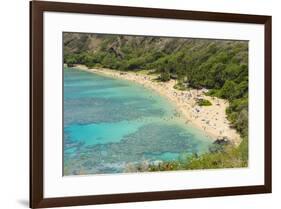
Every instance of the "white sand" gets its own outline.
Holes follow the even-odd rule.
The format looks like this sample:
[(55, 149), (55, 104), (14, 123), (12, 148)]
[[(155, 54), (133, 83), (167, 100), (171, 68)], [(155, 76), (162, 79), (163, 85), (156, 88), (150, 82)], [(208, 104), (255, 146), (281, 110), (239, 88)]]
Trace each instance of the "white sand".
[[(226, 137), (236, 146), (240, 144), (241, 140), (240, 136), (235, 129), (231, 128), (225, 112), (225, 111), (229, 104), (227, 100), (222, 99), (208, 96), (204, 95), (203, 90), (196, 90), (196, 89), (181, 91), (173, 88), (176, 83), (175, 79), (167, 82), (157, 82), (153, 80), (158, 76), (156, 75), (148, 75), (139, 73), (131, 72), (124, 72), (102, 68), (100, 69), (89, 69), (83, 65), (75, 65), (79, 69), (108, 76), (115, 78), (128, 80), (133, 81), (153, 90), (164, 96), (170, 100), (176, 106), (178, 111), (182, 114), (181, 117), (188, 123), (190, 123), (200, 129), (203, 130), (215, 140), (220, 137)], [(210, 106), (198, 106), (196, 100), (197, 98), (207, 99), (213, 104)]]

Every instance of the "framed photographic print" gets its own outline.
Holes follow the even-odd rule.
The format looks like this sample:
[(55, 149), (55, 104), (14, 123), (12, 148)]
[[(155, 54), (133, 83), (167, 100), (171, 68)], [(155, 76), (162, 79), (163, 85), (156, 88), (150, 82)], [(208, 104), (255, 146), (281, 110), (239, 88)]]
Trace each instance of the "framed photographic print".
[(271, 16), (266, 16), (128, 7), (68, 3), (31, 1), (30, 6), (30, 145), (30, 207), (35, 208), (159, 200), (245, 194), (271, 193)]

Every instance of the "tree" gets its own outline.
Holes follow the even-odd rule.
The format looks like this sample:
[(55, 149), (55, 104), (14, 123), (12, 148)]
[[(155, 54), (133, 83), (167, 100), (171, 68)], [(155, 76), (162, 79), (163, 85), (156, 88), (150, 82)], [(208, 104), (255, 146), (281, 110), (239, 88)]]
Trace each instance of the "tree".
[(227, 80), (224, 84), (221, 90), (220, 91), (220, 96), (223, 98), (231, 100), (234, 98), (236, 85), (233, 81), (229, 80)]
[(246, 108), (244, 109), (240, 112), (236, 121), (234, 124), (236, 129), (244, 135), (246, 135), (248, 131), (248, 112)]
[(171, 80), (170, 79), (170, 72), (169, 74), (168, 70), (163, 70), (165, 71), (161, 72), (160, 76), (160, 80), (164, 82)]

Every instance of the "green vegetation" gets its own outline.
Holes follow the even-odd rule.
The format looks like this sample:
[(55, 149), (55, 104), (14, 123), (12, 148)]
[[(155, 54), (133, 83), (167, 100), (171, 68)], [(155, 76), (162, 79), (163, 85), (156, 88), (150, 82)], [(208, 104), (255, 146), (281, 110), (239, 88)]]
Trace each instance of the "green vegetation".
[(183, 82), (178, 82), (175, 86), (174, 84), (174, 89), (176, 89), (182, 91), (187, 90), (187, 89)]
[[(206, 95), (227, 99), (230, 104), (226, 111), (228, 118), (232, 125), (240, 134), (243, 140), (239, 147), (228, 146), (221, 151), (207, 153), (200, 156), (194, 156), (179, 165), (175, 162), (171, 163), (173, 167), (179, 168), (186, 165), (186, 169), (194, 169), (203, 166), (204, 168), (225, 167), (233, 167), (242, 166), (247, 164), (247, 148), (248, 126), (248, 42), (244, 41), (228, 41), (196, 39), (168, 38), (103, 35), (64, 33), (64, 62), (71, 66), (74, 64), (83, 64), (89, 67), (102, 67), (126, 71), (135, 71), (152, 70), (159, 75), (159, 81), (165, 82), (171, 79), (176, 79), (177, 83), (174, 87), (175, 89), (184, 90), (188, 88), (206, 88), (210, 90)], [(212, 105), (208, 100), (199, 100), (198, 105), (203, 106)], [(170, 163), (163, 163), (164, 167)], [(152, 170), (156, 168), (151, 167)]]
[(248, 141), (246, 137), (236, 149), (231, 145), (225, 145), (222, 149), (218, 149), (214, 151), (211, 151), (207, 153), (200, 155), (194, 154), (186, 158), (186, 159), (168, 162), (164, 162), (157, 165), (150, 165), (148, 169), (150, 171), (184, 170), (203, 169), (227, 168), (248, 167)]
[(170, 73), (167, 71), (163, 71), (165, 72), (161, 72), (160, 75), (160, 80), (163, 82), (169, 81), (170, 79)]
[(209, 100), (203, 99), (198, 99), (197, 104), (200, 106), (211, 106), (212, 104)]

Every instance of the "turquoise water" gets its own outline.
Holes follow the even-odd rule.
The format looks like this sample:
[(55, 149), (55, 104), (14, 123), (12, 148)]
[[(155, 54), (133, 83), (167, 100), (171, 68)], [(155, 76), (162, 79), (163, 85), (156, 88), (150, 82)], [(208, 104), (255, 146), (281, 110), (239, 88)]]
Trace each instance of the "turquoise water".
[(70, 68), (64, 69), (64, 175), (94, 174), (117, 173), (129, 172), (128, 167), (134, 165), (140, 165), (144, 163), (152, 163), (175, 160), (179, 159), (187, 155), (195, 153), (199, 154), (207, 151), (211, 141), (209, 137), (199, 130), (181, 121), (177, 116), (177, 112), (174, 106), (164, 98), (153, 91), (132, 82), (107, 77)]

